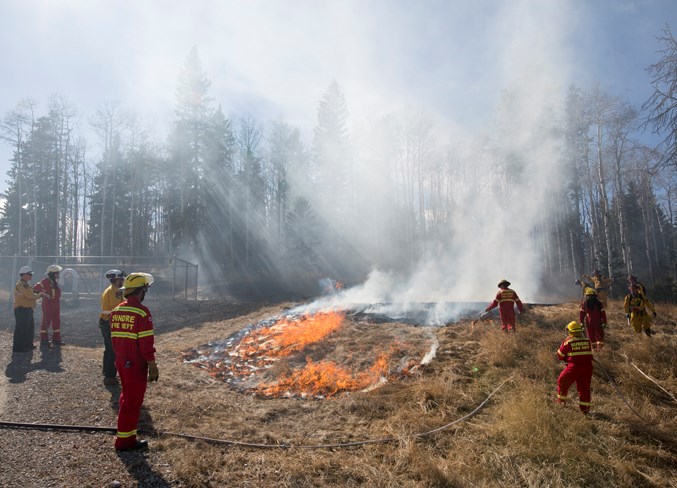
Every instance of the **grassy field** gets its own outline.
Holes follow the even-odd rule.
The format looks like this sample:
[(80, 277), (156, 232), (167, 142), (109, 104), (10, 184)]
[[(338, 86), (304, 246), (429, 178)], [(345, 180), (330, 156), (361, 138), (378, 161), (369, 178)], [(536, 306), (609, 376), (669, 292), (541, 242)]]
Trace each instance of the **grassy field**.
[[(272, 446), (260, 449), (224, 446), (166, 436), (150, 441), (159, 462), (170, 465), (177, 486), (283, 486), (464, 487), (468, 486), (589, 487), (677, 487), (677, 401), (673, 396), (677, 390), (676, 307), (659, 305), (654, 338), (634, 334), (626, 323), (620, 302), (610, 302), (606, 349), (598, 354), (593, 381), (592, 414), (585, 416), (574, 406), (555, 405), (556, 379), (563, 365), (554, 354), (565, 334), (563, 326), (577, 317), (577, 304), (533, 307), (520, 318), (516, 335), (503, 334), (495, 322), (459, 323), (435, 330), (440, 344), (435, 361), (415, 375), (369, 392), (345, 394), (326, 400), (261, 399), (230, 390), (200, 370), (179, 361), (183, 351), (212, 339), (222, 339), (258, 317), (240, 317), (204, 324), (198, 329), (180, 329), (157, 336), (162, 383), (149, 389), (145, 402), (156, 429)], [(468, 415), (501, 383), (506, 382), (477, 415), (434, 434), (418, 437), (417, 433), (429, 431)], [(395, 441), (342, 448), (281, 448), (274, 445), (312, 446), (377, 439), (394, 436)], [(637, 368), (656, 382), (647, 379)]]

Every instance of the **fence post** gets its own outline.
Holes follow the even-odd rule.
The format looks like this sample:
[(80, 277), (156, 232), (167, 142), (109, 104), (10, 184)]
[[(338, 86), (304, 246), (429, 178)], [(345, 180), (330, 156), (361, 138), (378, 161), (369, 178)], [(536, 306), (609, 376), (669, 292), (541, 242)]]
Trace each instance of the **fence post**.
[(176, 258), (174, 255), (171, 259), (172, 267), (172, 299), (174, 298), (175, 294), (175, 290), (176, 270)]

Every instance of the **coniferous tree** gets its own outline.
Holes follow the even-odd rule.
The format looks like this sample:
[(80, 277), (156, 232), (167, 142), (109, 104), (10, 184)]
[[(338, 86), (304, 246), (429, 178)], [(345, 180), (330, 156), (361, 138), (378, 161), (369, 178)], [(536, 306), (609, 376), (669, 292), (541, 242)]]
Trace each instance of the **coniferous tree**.
[(199, 251), (214, 264), (213, 271), (221, 273), (234, 267), (236, 254), (234, 236), (234, 198), (235, 193), (234, 182), (234, 161), (235, 139), (230, 121), (224, 115), (220, 106), (212, 115), (206, 133), (205, 143), (204, 192), (204, 217), (203, 224), (204, 228), (200, 238), (201, 246)]
[(169, 139), (169, 155), (167, 204), (170, 246), (174, 251), (184, 246), (189, 248), (196, 243), (195, 239), (203, 225), (205, 214), (204, 188), (205, 154), (212, 111), (209, 106), (211, 101), (208, 92), (211, 83), (207, 78), (198, 55), (197, 48), (193, 47), (180, 72), (176, 90), (176, 105), (174, 126)]

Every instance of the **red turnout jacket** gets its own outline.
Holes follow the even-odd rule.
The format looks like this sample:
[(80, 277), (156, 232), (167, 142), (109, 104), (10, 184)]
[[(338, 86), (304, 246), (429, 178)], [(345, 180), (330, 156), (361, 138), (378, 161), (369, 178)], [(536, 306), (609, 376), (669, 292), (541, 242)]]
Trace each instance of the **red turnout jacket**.
[(125, 366), (129, 361), (129, 367), (145, 367), (148, 362), (155, 361), (154, 335), (152, 317), (150, 311), (135, 296), (131, 296), (114, 309), (109, 316), (112, 342), (116, 358), (116, 365)]
[(563, 361), (568, 362), (567, 366), (592, 366), (593, 354), (590, 340), (585, 337), (567, 337), (562, 343), (557, 352), (558, 358)]

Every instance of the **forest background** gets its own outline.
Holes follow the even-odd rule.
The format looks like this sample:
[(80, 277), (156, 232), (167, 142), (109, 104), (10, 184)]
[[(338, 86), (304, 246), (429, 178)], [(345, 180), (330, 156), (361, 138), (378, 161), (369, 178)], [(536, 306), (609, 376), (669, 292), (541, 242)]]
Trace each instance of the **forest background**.
[[(614, 295), (624, 295), (627, 274), (638, 274), (657, 301), (677, 298), (677, 172), (677, 44), (668, 24), (656, 37), (656, 63), (646, 67), (652, 77), (652, 95), (639, 107), (598, 84), (563, 86), (550, 77), (516, 81), (502, 90), (492, 123), (473, 133), (453, 129), (427, 111), (408, 106), (370, 120), (351, 120), (350, 103), (341, 89), (341, 80), (330, 81), (318, 103), (312, 138), (306, 141), (298, 128), (285, 120), (261, 121), (250, 115), (227, 115), (211, 94), (212, 81), (203, 67), (197, 46), (189, 51), (176, 81), (174, 114), (164, 139), (158, 139), (144, 117), (119, 102), (105, 102), (84, 118), (64, 94), (55, 95), (44, 101), (22, 99), (2, 120), (0, 135), (13, 152), (0, 214), (0, 256), (176, 256), (198, 262), (210, 282), (269, 282), (281, 289), (311, 290), (319, 278), (328, 277), (350, 284), (373, 283), (389, 291), (377, 293), (374, 298), (435, 299), (430, 290), (441, 296), (471, 299), (502, 277), (517, 278), (529, 298), (572, 295), (573, 280), (597, 267), (614, 279)], [(647, 131), (659, 135), (659, 144), (644, 143)]]

